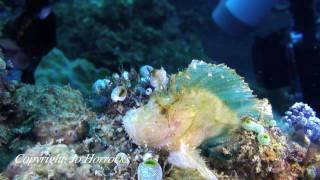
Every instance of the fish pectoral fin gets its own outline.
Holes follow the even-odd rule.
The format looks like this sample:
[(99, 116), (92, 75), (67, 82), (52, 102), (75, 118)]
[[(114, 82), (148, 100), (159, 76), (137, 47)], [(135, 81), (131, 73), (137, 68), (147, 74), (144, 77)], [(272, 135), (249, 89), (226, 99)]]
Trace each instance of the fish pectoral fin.
[(205, 162), (201, 156), (200, 156), (198, 151), (194, 148), (190, 147), (186, 144), (182, 143), (179, 150), (177, 151), (171, 152), (169, 153), (168, 162), (175, 166), (182, 168), (186, 168), (195, 169), (206, 179), (213, 180), (218, 180), (217, 176), (206, 166)]

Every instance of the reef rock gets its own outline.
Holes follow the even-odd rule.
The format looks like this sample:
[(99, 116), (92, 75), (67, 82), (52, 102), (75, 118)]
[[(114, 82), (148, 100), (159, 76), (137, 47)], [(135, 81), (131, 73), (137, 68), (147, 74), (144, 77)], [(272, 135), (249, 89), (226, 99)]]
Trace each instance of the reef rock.
[(32, 148), (27, 150), (25, 153), (20, 155), (13, 161), (11, 163), (3, 173), (5, 177), (12, 179), (73, 179), (86, 180), (84, 179), (93, 180), (98, 180), (103, 179), (103, 172), (102, 167), (97, 164), (90, 164), (86, 157), (82, 157), (83, 162), (80, 158), (74, 151), (66, 145), (61, 144), (57, 145), (45, 145), (38, 145)]
[(20, 110), (30, 119), (32, 131), (39, 142), (43, 143), (60, 140), (64, 143), (69, 144), (83, 139), (88, 134), (88, 123), (95, 118), (95, 114), (88, 109), (80, 92), (67, 86), (63, 87), (55, 86), (38, 86), (26, 85), (16, 90), (15, 97), (15, 102)]

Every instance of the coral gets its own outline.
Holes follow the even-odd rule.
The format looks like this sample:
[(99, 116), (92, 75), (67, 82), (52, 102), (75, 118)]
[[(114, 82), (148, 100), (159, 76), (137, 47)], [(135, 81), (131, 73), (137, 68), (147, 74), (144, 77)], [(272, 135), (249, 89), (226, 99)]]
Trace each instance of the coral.
[(162, 180), (162, 169), (158, 162), (154, 160), (150, 159), (147, 160), (141, 163), (138, 167), (138, 173), (137, 171), (138, 179), (141, 180), (150, 180), (148, 179), (157, 180)]
[(63, 139), (63, 143), (69, 144), (82, 139), (86, 136), (88, 128), (88, 122), (95, 118), (95, 114), (88, 110), (86, 106), (83, 98), (80, 92), (69, 87), (49, 86), (36, 86), (26, 85), (16, 90), (15, 97), (15, 102), (20, 110), (21, 109), (26, 116), (29, 116), (31, 121), (32, 127), (28, 130), (32, 130), (37, 140), (43, 143), (54, 140)]
[(203, 150), (208, 157), (207, 161), (219, 172), (227, 175), (227, 179), (232, 179), (236, 178), (243, 179), (295, 179), (304, 177), (304, 161), (306, 154), (306, 149), (302, 147), (298, 144), (289, 142), (288, 140), (278, 127), (266, 128), (265, 126), (265, 131), (271, 136), (271, 140), (268, 146), (263, 146), (259, 143), (255, 133), (251, 131), (244, 131), (241, 129), (234, 131), (232, 135), (227, 139), (218, 143), (208, 142), (202, 145)]
[(189, 169), (184, 169), (176, 167), (173, 167), (168, 173), (166, 179), (170, 180), (174, 180), (181, 179), (182, 177), (187, 180), (206, 180), (205, 178), (201, 177), (201, 176), (197, 170)]
[(169, 72), (175, 71), (179, 68), (187, 65), (186, 59), (196, 57), (206, 59), (203, 51), (202, 44), (191, 28), (183, 27), (184, 18), (180, 17), (178, 13), (168, 0), (159, 1), (155, 0), (106, 0), (100, 8), (93, 4), (87, 1), (64, 1), (55, 5), (55, 9), (58, 19), (57, 34), (59, 34), (57, 42), (57, 47), (65, 52), (68, 57), (74, 58), (78, 57), (91, 60), (97, 67), (107, 67), (114, 70), (118, 69), (120, 65), (136, 67), (147, 64), (157, 67), (163, 66)]
[(71, 60), (67, 58), (61, 50), (55, 48), (49, 52), (42, 60), (35, 72), (36, 85), (59, 85), (61, 86), (69, 84), (71, 87), (79, 90), (84, 93), (89, 93), (91, 90), (91, 85), (96, 79), (101, 78), (108, 72), (104, 69), (98, 69), (91, 63), (85, 59), (75, 59)]
[(17, 107), (15, 102), (14, 97), (15, 90), (21, 86), (19, 82), (13, 81), (6, 81), (5, 77), (7, 73), (6, 71), (0, 71), (0, 171), (2, 171), (11, 160), (16, 155), (22, 152), (30, 146), (32, 146), (33, 142), (31, 142), (25, 137), (17, 133), (17, 131), (25, 119), (27, 122), (27, 117), (23, 116), (22, 115)]
[(304, 134), (313, 142), (315, 143), (319, 143), (320, 141), (320, 119), (316, 117), (316, 114), (311, 107), (306, 104), (302, 103), (296, 103), (292, 106), (291, 106), (289, 110), (285, 112), (286, 116), (282, 119), (287, 123), (287, 127), (292, 128), (297, 131), (298, 130), (303, 130)]
[(198, 169), (203, 176), (209, 178), (216, 179), (212, 173), (207, 168), (195, 149), (206, 139), (212, 137), (217, 136), (222, 133), (236, 129), (240, 123), (239, 117), (248, 116), (258, 120), (262, 118), (267, 120), (272, 118), (271, 107), (263, 101), (256, 99), (249, 88), (237, 74), (232, 70), (223, 65), (216, 65), (208, 64), (202, 61), (193, 60), (186, 70), (171, 76), (168, 91), (164, 91), (157, 93), (152, 96), (147, 104), (137, 109), (133, 109), (128, 112), (123, 119), (124, 126), (127, 132), (134, 142), (140, 145), (147, 145), (154, 148), (161, 148), (166, 149), (171, 152), (169, 156), (169, 162), (181, 167)]
[[(142, 178), (141, 170), (156, 170), (148, 165), (157, 164), (156, 173), (166, 179), (289, 179), (316, 178), (319, 170), (319, 145), (311, 143), (308, 149), (304, 146), (289, 140), (274, 121), (271, 112), (271, 108), (267, 101), (257, 99), (244, 81), (235, 72), (224, 65), (216, 65), (194, 60), (185, 71), (168, 76), (169, 81), (165, 88), (156, 89), (151, 84), (152, 72), (157, 70), (144, 65), (144, 70), (138, 73), (132, 69), (129, 71), (123, 70), (108, 77), (104, 77), (94, 85), (93, 91), (98, 92), (97, 97), (106, 99), (101, 112), (97, 115), (87, 108), (85, 101), (80, 92), (68, 86), (40, 85), (34, 86), (12, 82), (3, 84), (0, 95), (0, 169), (11, 161), (10, 165), (1, 173), (0, 178), (15, 179), (123, 179)], [(40, 156), (46, 158), (60, 156), (85, 158), (92, 153), (97, 160), (101, 157), (115, 157), (114, 163), (103, 163), (99, 162), (91, 163), (38, 163), (25, 160), (27, 164), (18, 163), (13, 160), (20, 153), (19, 158)], [(122, 101), (112, 102), (112, 90), (120, 86), (126, 90), (126, 98)], [(299, 108), (299, 115), (306, 117), (315, 117), (311, 110), (306, 108)], [(300, 119), (293, 112), (290, 119)]]
[[(20, 155), (17, 159), (10, 164), (3, 174), (7, 177), (11, 179), (35, 179), (33, 178), (42, 179), (92, 179), (99, 180), (104, 178), (99, 175), (98, 171), (102, 171), (103, 168), (98, 164), (82, 163), (74, 163), (75, 159), (81, 158), (76, 154), (74, 150), (65, 145), (61, 144), (57, 145), (48, 145), (38, 145), (32, 148), (27, 150), (24, 154)], [(32, 159), (32, 157), (38, 157), (38, 159)], [(51, 161), (47, 159), (52, 158)]]
[(113, 109), (114, 103), (127, 104), (127, 99), (131, 98), (136, 100), (132, 103), (140, 103), (140, 101), (145, 100), (145, 97), (149, 96), (153, 91), (152, 87), (150, 83), (151, 73), (149, 68), (150, 66), (144, 66), (139, 70), (141, 70), (139, 74), (133, 69), (129, 71), (122, 70), (120, 74), (118, 73), (113, 73), (111, 77), (107, 77), (103, 79), (100, 79), (95, 82), (92, 87), (93, 92), (98, 96), (91, 100), (91, 106), (96, 108), (103, 107), (108, 104), (108, 109)]

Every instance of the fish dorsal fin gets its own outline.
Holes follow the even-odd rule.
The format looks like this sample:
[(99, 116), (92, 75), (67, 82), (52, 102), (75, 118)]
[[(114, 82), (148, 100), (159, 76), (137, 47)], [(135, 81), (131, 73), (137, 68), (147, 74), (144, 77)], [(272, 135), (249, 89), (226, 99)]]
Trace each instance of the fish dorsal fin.
[(203, 88), (211, 92), (216, 96), (222, 100), (229, 108), (235, 112), (239, 118), (245, 116), (249, 116), (257, 120), (263, 119), (266, 120), (273, 120), (272, 114), (271, 107), (267, 100), (263, 99), (263, 100), (258, 99), (252, 92), (247, 83), (245, 83), (243, 78), (236, 73), (235, 70), (231, 69), (223, 64), (217, 64), (219, 65), (205, 63), (205, 61), (193, 60), (187, 69), (171, 77), (171, 85), (170, 89), (174, 91), (178, 92), (182, 90), (191, 90), (194, 88)]

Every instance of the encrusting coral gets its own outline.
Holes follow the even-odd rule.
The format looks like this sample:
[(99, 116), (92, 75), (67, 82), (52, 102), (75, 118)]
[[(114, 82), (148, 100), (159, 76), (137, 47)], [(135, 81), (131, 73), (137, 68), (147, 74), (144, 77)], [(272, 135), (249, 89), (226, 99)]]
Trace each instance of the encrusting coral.
[(208, 64), (202, 61), (193, 60), (186, 70), (177, 74), (171, 76), (168, 90), (156, 93), (152, 96), (147, 104), (139, 108), (130, 110), (123, 119), (124, 126), (127, 132), (134, 142), (140, 145), (147, 145), (154, 148), (160, 148), (170, 150), (169, 162), (180, 167), (197, 169), (204, 177), (211, 179), (216, 179), (216, 177), (206, 166), (196, 149), (202, 142), (208, 138), (217, 136), (225, 132), (234, 130), (240, 125), (240, 117), (249, 116), (255, 119), (272, 119), (271, 107), (263, 101), (255, 98), (248, 86), (234, 71), (223, 65), (216, 65)]

